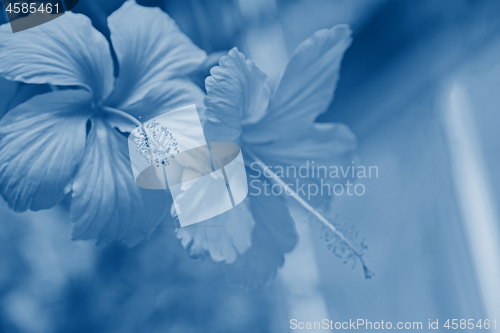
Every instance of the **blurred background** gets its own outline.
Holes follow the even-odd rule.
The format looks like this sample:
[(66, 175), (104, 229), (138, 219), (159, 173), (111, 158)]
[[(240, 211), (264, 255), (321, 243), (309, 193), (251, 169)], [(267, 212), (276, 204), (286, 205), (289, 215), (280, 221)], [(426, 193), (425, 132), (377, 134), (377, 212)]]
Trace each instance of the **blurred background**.
[[(67, 215), (67, 201), (48, 211), (15, 214), (0, 201), (0, 332), (289, 332), (289, 320), (307, 321), (365, 319), (372, 321), (420, 321), (453, 319), (496, 319), (500, 326), (500, 235), (499, 230), (500, 170), (500, 19), (500, 1), (488, 0), (142, 0), (139, 4), (162, 7), (197, 45), (209, 54), (208, 61), (192, 78), (202, 86), (210, 68), (235, 45), (268, 74), (270, 87), (275, 85), (289, 57), (297, 45), (318, 30), (342, 23), (351, 24), (354, 40), (344, 58), (334, 101), (318, 122), (334, 121), (346, 123), (358, 138), (358, 155), (362, 165), (378, 165), (380, 177), (367, 180), (364, 197), (339, 197), (331, 210), (357, 229), (368, 245), (368, 263), (377, 276), (366, 281), (358, 269), (352, 269), (333, 256), (321, 238), (321, 228), (303, 222), (305, 213), (293, 212), (301, 240), (274, 282), (264, 289), (250, 292), (228, 285), (219, 267), (208, 261), (190, 260), (170, 228), (159, 228), (149, 241), (130, 250), (118, 243), (100, 249), (91, 242), (71, 242), (71, 227)], [(90, 17), (95, 27), (109, 39), (106, 19), (123, 1), (82, 0), (74, 10)], [(0, 114), (46, 88), (1, 81)]]

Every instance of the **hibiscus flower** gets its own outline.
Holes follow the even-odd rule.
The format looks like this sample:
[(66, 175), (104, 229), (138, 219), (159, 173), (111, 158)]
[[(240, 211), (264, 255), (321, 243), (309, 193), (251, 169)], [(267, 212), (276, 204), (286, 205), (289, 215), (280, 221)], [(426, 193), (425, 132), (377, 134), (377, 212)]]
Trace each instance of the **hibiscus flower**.
[[(198, 48), (182, 33), (169, 16), (158, 9), (142, 7), (134, 1), (128, 1), (108, 18), (112, 45), (94, 28), (87, 16), (70, 13), (43, 25), (24, 32), (12, 34), (7, 24), (0, 27), (0, 76), (9, 80), (32, 84), (47, 84), (53, 86), (53, 91), (35, 96), (6, 113), (0, 122), (0, 194), (14, 211), (49, 209), (59, 203), (67, 194), (71, 193), (70, 217), (74, 224), (73, 239), (98, 239), (98, 244), (126, 239), (128, 245), (135, 245), (147, 236), (155, 222), (146, 205), (143, 192), (135, 185), (130, 166), (126, 136), (122, 133), (133, 129), (138, 118), (146, 120), (164, 112), (189, 104), (201, 104), (204, 93), (185, 76), (204, 62), (207, 54)], [(117, 58), (116, 78), (111, 46)]]
[[(253, 61), (249, 60), (235, 48), (222, 58), (206, 80), (207, 96), (205, 100), (206, 114), (205, 131), (208, 141), (234, 142), (241, 147), (246, 162), (257, 162), (261, 165), (282, 166), (293, 166), (306, 165), (306, 161), (314, 161), (319, 165), (334, 165), (340, 161), (350, 164), (356, 144), (356, 138), (347, 126), (337, 123), (315, 123), (316, 118), (326, 111), (332, 100), (339, 75), (339, 70), (344, 53), (351, 43), (351, 32), (347, 25), (337, 25), (331, 29), (319, 31), (299, 45), (291, 57), (273, 94), (266, 84), (266, 75)], [(251, 196), (231, 211), (201, 223), (195, 228), (181, 228), (177, 230), (177, 235), (192, 256), (210, 255), (214, 261), (225, 263), (224, 268), (234, 282), (249, 287), (263, 284), (276, 274), (277, 268), (284, 264), (284, 254), (292, 250), (296, 242), (294, 223), (282, 199), (274, 196)], [(322, 215), (296, 193), (294, 198), (326, 226), (329, 239), (333, 238), (335, 249), (345, 259), (360, 260), (363, 264), (366, 276), (370, 278), (371, 272), (365, 268), (362, 256), (364, 245), (346, 237)], [(214, 225), (225, 227), (221, 228), (207, 228)], [(252, 174), (252, 170), (247, 167), (247, 175)], [(284, 184), (279, 178), (275, 177), (277, 182)]]

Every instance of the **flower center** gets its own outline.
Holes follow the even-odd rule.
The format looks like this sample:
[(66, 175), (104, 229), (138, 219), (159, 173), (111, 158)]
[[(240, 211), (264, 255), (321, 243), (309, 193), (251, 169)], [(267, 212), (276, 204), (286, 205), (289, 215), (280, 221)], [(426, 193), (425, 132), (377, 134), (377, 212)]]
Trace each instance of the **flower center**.
[(155, 119), (146, 125), (136, 128), (133, 132), (137, 149), (140, 153), (149, 163), (153, 163), (157, 165), (169, 165), (168, 157), (174, 158), (174, 155), (179, 152), (177, 147), (177, 143), (171, 132), (168, 131), (166, 127), (161, 126)]

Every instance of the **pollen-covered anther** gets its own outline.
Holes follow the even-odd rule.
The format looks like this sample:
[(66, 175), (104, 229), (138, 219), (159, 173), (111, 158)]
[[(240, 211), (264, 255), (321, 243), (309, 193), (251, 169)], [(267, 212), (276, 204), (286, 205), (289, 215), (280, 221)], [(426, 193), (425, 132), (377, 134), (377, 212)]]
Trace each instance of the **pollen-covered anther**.
[(157, 165), (169, 165), (169, 157), (174, 158), (179, 151), (177, 147), (177, 143), (172, 133), (168, 131), (166, 127), (161, 126), (155, 119), (144, 126), (136, 128), (133, 133), (135, 137), (134, 141), (138, 151), (149, 163)]

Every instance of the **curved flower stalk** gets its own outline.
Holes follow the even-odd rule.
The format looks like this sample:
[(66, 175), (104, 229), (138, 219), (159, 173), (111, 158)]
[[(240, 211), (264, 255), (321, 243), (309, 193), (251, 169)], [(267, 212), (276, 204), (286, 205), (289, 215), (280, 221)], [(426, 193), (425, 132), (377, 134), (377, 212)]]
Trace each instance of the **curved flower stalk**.
[[(59, 203), (67, 194), (71, 194), (70, 218), (74, 222), (73, 239), (97, 239), (99, 244), (126, 239), (128, 245), (133, 246), (147, 237), (161, 212), (155, 211), (154, 200), (164, 202), (164, 198), (150, 198), (151, 194), (135, 185), (130, 167), (127, 139), (123, 133), (134, 130), (140, 117), (146, 121), (162, 113), (190, 104), (202, 105), (203, 92), (186, 76), (206, 60), (206, 54), (192, 43), (179, 29), (171, 18), (159, 9), (139, 6), (135, 1), (127, 1), (108, 18), (110, 37), (119, 68), (116, 78), (109, 44), (105, 37), (94, 28), (87, 16), (70, 13), (36, 28), (14, 35), (6, 24), (0, 27), (0, 77), (29, 84), (47, 84), (55, 87), (54, 91), (36, 96), (7, 112), (0, 122), (0, 193), (10, 207), (17, 211), (49, 209)], [(160, 130), (157, 138), (162, 144), (169, 140), (168, 135)], [(157, 161), (164, 161), (167, 156), (165, 151), (157, 150)]]

